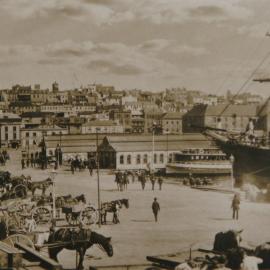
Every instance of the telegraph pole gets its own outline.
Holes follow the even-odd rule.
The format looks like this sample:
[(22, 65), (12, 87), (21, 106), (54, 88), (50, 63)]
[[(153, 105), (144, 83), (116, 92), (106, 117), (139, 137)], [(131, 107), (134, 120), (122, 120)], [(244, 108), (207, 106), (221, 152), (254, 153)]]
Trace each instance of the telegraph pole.
[(99, 222), (99, 227), (101, 227), (101, 216), (100, 212), (101, 210), (100, 193), (100, 185), (99, 168), (99, 155), (98, 146), (99, 142), (98, 133), (99, 129), (97, 127), (96, 130), (96, 158), (97, 174), (97, 184), (98, 200), (98, 207), (99, 219), (98, 224)]

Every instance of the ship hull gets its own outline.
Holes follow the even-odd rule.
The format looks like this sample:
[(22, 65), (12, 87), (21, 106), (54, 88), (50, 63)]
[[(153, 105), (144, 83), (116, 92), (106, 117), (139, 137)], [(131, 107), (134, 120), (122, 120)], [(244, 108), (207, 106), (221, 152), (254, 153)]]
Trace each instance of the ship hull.
[(270, 178), (270, 148), (256, 147), (251, 145), (234, 142), (217, 135), (218, 136), (212, 137), (215, 141), (218, 147), (229, 156), (233, 155), (234, 159), (233, 169), (236, 182), (236, 185), (239, 186), (246, 182), (252, 182), (262, 186), (269, 184)]
[(249, 146), (241, 145), (234, 145), (230, 143), (219, 143), (220, 148), (228, 155), (233, 155), (235, 160), (234, 161), (234, 175), (236, 179), (237, 184), (241, 185), (245, 182), (256, 182), (259, 184), (264, 184), (270, 181), (270, 149), (262, 149)]
[(227, 175), (231, 173), (231, 165), (229, 164), (187, 164), (175, 163), (171, 163), (166, 165), (166, 174), (172, 174), (187, 175), (191, 174), (196, 175), (196, 174), (201, 175)]

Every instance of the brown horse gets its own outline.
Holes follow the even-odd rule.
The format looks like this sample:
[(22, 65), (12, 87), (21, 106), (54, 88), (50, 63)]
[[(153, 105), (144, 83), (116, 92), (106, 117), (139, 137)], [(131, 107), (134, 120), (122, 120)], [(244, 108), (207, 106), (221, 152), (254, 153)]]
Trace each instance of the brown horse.
[(47, 178), (47, 179), (40, 181), (34, 182), (30, 182), (29, 180), (28, 185), (28, 187), (31, 192), (32, 192), (32, 196), (34, 196), (34, 194), (37, 188), (38, 189), (42, 190), (42, 195), (44, 196), (47, 189), (50, 185), (53, 185), (53, 180), (51, 178)]
[(57, 261), (57, 257), (58, 253), (64, 249), (75, 250), (79, 253), (79, 261), (77, 269), (83, 269), (83, 263), (84, 257), (86, 250), (90, 248), (93, 245), (98, 245), (102, 250), (106, 252), (109, 257), (113, 256), (113, 248), (111, 244), (111, 237), (106, 237), (93, 231), (89, 229), (80, 229), (76, 231), (69, 229), (62, 228), (54, 232), (51, 232), (48, 240), (48, 244), (51, 244), (48, 249), (50, 258)]
[(75, 204), (79, 202), (86, 203), (86, 199), (84, 194), (79, 195), (74, 197), (73, 196), (69, 194), (69, 195), (58, 196), (56, 199), (56, 207), (59, 208), (64, 207), (62, 206), (68, 205)]

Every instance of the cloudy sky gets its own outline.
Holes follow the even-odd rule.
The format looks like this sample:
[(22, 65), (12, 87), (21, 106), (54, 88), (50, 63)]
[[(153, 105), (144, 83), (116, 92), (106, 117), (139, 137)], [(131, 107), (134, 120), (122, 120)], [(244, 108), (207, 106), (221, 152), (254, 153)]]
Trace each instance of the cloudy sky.
[[(39, 83), (44, 87), (50, 87), (52, 81), (57, 80), (62, 88), (69, 88), (94, 82), (113, 85), (118, 89), (131, 89), (136, 88), (155, 91), (159, 91), (167, 87), (185, 86), (189, 89), (196, 89), (212, 93), (223, 93), (228, 89), (237, 91), (255, 68), (270, 51), (270, 38), (264, 35), (270, 30), (270, 0), (264, 0), (71, 0), (0, 0), (0, 87), (9, 87), (14, 83), (29, 84)], [(248, 83), (245, 90), (267, 94), (268, 85)], [(256, 75), (270, 74), (270, 56), (258, 70)]]

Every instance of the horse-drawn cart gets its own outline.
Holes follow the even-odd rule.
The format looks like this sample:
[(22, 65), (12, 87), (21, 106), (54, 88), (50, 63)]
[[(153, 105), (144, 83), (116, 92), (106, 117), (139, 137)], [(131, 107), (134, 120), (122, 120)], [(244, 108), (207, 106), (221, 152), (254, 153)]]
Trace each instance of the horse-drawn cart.
[(74, 225), (78, 224), (87, 225), (96, 224), (98, 220), (98, 212), (93, 206), (84, 204), (82, 205), (78, 204), (80, 205), (76, 205), (70, 206), (72, 205), (63, 206), (62, 209), (62, 213), (65, 214), (66, 220), (67, 221), (69, 225)]

